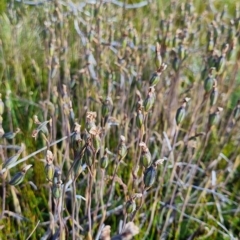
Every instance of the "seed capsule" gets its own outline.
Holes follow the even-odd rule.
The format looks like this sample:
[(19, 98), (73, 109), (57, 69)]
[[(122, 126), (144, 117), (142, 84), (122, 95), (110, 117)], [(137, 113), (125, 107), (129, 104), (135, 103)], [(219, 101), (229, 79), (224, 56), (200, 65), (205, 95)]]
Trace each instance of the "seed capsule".
[(145, 111), (147, 112), (151, 110), (154, 104), (155, 100), (155, 93), (154, 93), (155, 91), (153, 87), (150, 87), (149, 90), (148, 95), (143, 104), (144, 108)]
[(46, 177), (48, 182), (52, 182), (54, 176), (55, 168), (54, 164), (46, 164), (45, 167), (45, 171)]
[(47, 137), (49, 134), (49, 130), (48, 132), (47, 124), (49, 123), (49, 119), (48, 121), (40, 122), (37, 116), (38, 115), (34, 115), (33, 117), (34, 123), (38, 126), (36, 130), (37, 132), (41, 132), (39, 131), (43, 132)]
[(154, 166), (153, 168), (152, 164), (150, 167), (145, 170), (144, 175), (144, 180), (145, 188), (151, 187), (154, 183), (156, 179), (156, 170)]
[(55, 199), (59, 199), (61, 196), (61, 189), (62, 181), (61, 180), (59, 181), (58, 182), (53, 184), (52, 191), (53, 196)]
[(218, 90), (216, 85), (214, 85), (210, 95), (210, 106), (212, 106), (216, 104), (218, 97)]
[(15, 132), (8, 132), (2, 135), (4, 136), (1, 137), (8, 139), (8, 140), (12, 140), (16, 135), (18, 133), (21, 131), (18, 127)]
[(177, 125), (179, 125), (184, 120), (186, 113), (186, 108), (187, 102), (191, 99), (189, 98), (185, 98), (183, 103), (181, 107), (179, 108), (178, 109), (176, 113), (176, 117), (175, 117)]
[(216, 111), (216, 112), (213, 113), (209, 115), (208, 127), (210, 128), (214, 125), (217, 125), (219, 123), (220, 119), (220, 112), (224, 109), (219, 107), (218, 107)]
[(216, 70), (220, 75), (223, 71), (226, 63), (226, 60), (225, 55), (223, 55), (219, 57), (215, 65), (216, 69)]
[(140, 163), (143, 167), (148, 168), (151, 163), (151, 154), (149, 150), (144, 142), (142, 142), (138, 145), (142, 148), (142, 152), (140, 158)]
[(25, 175), (28, 170), (28, 169), (32, 167), (32, 165), (28, 165), (24, 167), (21, 172), (16, 173), (9, 182), (10, 185), (16, 186), (20, 184), (24, 179)]
[(212, 71), (213, 73), (214, 68), (210, 68), (208, 76), (205, 80), (204, 83), (204, 88), (206, 92), (210, 92), (212, 89), (215, 81), (216, 81), (214, 77)]
[(101, 142), (101, 138), (100, 136), (101, 132), (101, 128), (93, 127), (95, 128), (91, 128), (89, 131), (89, 132), (92, 136), (92, 143), (96, 153), (100, 150)]
[(160, 74), (158, 72), (154, 72), (151, 77), (149, 81), (150, 86), (156, 86), (160, 80)]
[(137, 112), (136, 120), (136, 124), (139, 129), (141, 129), (142, 125), (143, 125), (144, 117), (144, 116), (141, 110), (139, 109)]
[(89, 166), (91, 166), (93, 164), (93, 160), (94, 156), (93, 150), (91, 146), (87, 146), (83, 156), (83, 161)]
[(105, 151), (104, 155), (100, 160), (100, 166), (102, 169), (106, 169), (108, 165), (109, 161), (106, 150)]
[(120, 138), (120, 142), (118, 148), (118, 155), (121, 161), (127, 154), (127, 148), (125, 142), (125, 137), (121, 135)]
[(80, 150), (81, 140), (82, 142), (81, 135), (81, 125), (80, 125), (77, 123), (75, 123), (74, 132), (73, 136), (71, 137), (71, 141), (72, 147), (74, 151), (78, 151)]
[(125, 205), (126, 212), (129, 214), (133, 213), (136, 209), (136, 205), (135, 201), (131, 199), (132, 200), (127, 201)]

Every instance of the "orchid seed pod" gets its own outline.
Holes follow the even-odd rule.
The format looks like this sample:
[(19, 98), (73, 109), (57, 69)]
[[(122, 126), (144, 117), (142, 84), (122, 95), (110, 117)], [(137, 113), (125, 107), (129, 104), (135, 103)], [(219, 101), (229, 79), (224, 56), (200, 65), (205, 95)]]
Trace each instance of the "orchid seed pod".
[(52, 188), (52, 192), (53, 196), (55, 199), (59, 199), (61, 197), (61, 193), (62, 189), (61, 190), (62, 181), (61, 180), (59, 181), (58, 182), (53, 184)]
[(150, 87), (149, 90), (147, 98), (144, 100), (143, 104), (145, 112), (149, 112), (152, 108), (154, 104), (155, 100), (155, 93), (154, 93), (155, 91), (153, 87)]
[(218, 107), (216, 111), (213, 113), (209, 115), (208, 127), (210, 128), (214, 125), (217, 125), (219, 123), (220, 119), (220, 112), (224, 109), (219, 107)]
[(100, 166), (102, 169), (106, 169), (108, 165), (109, 161), (108, 156), (106, 151), (105, 149), (104, 155), (100, 160)]
[(120, 160), (124, 159), (127, 154), (127, 148), (125, 142), (125, 137), (121, 135), (120, 140), (120, 142), (118, 148), (118, 155), (120, 159)]
[(151, 157), (151, 154), (149, 150), (144, 142), (142, 142), (138, 145), (141, 147), (142, 151), (140, 158), (140, 163), (143, 167), (148, 168), (152, 161)]
[(217, 85), (218, 84), (214, 83), (213, 88), (210, 95), (210, 106), (212, 106), (216, 104), (218, 97), (218, 92)]
[(184, 119), (186, 114), (186, 110), (187, 102), (191, 99), (189, 98), (185, 98), (181, 107), (179, 108), (178, 109), (176, 113), (176, 117), (175, 117), (177, 125), (179, 125)]
[(215, 81), (216, 81), (213, 75), (213, 72), (214, 68), (210, 68), (208, 76), (204, 81), (204, 88), (206, 92), (210, 92), (212, 89)]
[(136, 122), (136, 124), (139, 129), (141, 129), (141, 128), (143, 125), (144, 120), (144, 116), (141, 110), (139, 108), (137, 111)]
[(151, 187), (154, 183), (156, 179), (156, 172), (157, 172), (155, 167), (152, 164), (150, 167), (145, 170), (144, 175), (144, 182), (145, 188)]
[(14, 132), (8, 132), (3, 134), (2, 138), (6, 138), (7, 140), (11, 140), (15, 138), (15, 136), (21, 131), (18, 127)]
[(17, 172), (11, 179), (9, 182), (10, 185), (16, 186), (18, 185), (23, 181), (27, 171), (32, 167), (31, 163), (30, 165), (25, 166), (22, 170), (21, 172)]

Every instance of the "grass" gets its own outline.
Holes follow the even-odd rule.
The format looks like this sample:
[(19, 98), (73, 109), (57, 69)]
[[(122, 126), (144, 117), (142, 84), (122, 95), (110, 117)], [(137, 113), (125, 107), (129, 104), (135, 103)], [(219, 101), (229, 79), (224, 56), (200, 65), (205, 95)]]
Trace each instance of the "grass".
[[(240, 155), (238, 131), (240, 106), (239, 102), (240, 16), (239, 7), (235, 2), (212, 1), (204, 5), (199, 1), (158, 1), (114, 1), (79, 2), (43, 1), (27, 2), (13, 1), (0, 4), (0, 75), (2, 100), (4, 105), (0, 120), (0, 132), (13, 132), (20, 128), (13, 140), (7, 140), (2, 133), (0, 153), (2, 165), (10, 157), (16, 155), (22, 143), (26, 146), (19, 158), (6, 169), (1, 167), (0, 195), (0, 239), (107, 239), (120, 237), (126, 239), (239, 239), (239, 191)], [(8, 184), (14, 175), (31, 164), (31, 168), (25, 173), (23, 182), (16, 186)], [(212, 78), (218, 93), (217, 101), (211, 104), (210, 99), (213, 87), (207, 77)], [(149, 159), (142, 160), (146, 153), (151, 155)], [(153, 73), (160, 79), (150, 80)], [(214, 67), (211, 76), (210, 67)]]

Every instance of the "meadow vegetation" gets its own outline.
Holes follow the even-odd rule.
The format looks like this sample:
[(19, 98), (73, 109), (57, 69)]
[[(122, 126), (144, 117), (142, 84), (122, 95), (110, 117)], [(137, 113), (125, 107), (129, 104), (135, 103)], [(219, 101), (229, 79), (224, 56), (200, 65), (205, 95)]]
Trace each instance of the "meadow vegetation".
[(0, 136), (0, 197), (0, 239), (104, 239), (147, 239), (240, 239), (240, 181), (240, 138), (239, 134), (240, 100), (240, 4), (234, 1), (208, 1), (190, 0), (186, 1), (140, 0), (136, 1), (104, 0), (65, 1), (57, 0), (10, 0), (0, 2)]

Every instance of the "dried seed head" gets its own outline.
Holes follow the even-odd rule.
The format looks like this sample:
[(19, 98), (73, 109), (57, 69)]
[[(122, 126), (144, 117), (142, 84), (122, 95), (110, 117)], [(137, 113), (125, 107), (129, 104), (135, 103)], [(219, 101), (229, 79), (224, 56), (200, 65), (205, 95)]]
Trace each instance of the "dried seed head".
[(111, 240), (110, 234), (111, 230), (111, 227), (108, 225), (106, 225), (102, 230), (100, 237), (101, 240)]
[[(132, 222), (128, 222), (125, 226), (125, 227), (120, 235), (122, 237), (119, 239), (124, 240), (129, 240), (133, 238), (133, 237), (139, 233), (139, 228)], [(117, 239), (117, 238), (115, 239), (113, 236), (112, 240), (118, 240)]]
[(132, 198), (133, 199), (140, 198), (144, 195), (141, 193), (135, 193)]
[(76, 133), (80, 133), (81, 128), (81, 124), (80, 126), (79, 124), (75, 122), (74, 127), (74, 132)]
[(46, 156), (46, 160), (47, 164), (52, 164), (54, 159), (53, 153), (49, 150), (47, 150)]
[(126, 139), (125, 138), (122, 134), (120, 137), (120, 141), (123, 142), (125, 142)]
[(154, 162), (154, 164), (155, 166), (160, 165), (164, 164), (163, 163), (166, 159), (164, 157), (163, 159), (159, 159)]
[(102, 130), (100, 127), (93, 126), (89, 131), (90, 134), (94, 136), (99, 136), (101, 134)]
[(185, 99), (184, 97), (184, 102), (188, 102), (192, 99), (187, 97)]
[(98, 113), (89, 111), (88, 113), (87, 111), (86, 118), (88, 119), (95, 120), (97, 116), (97, 114)]

